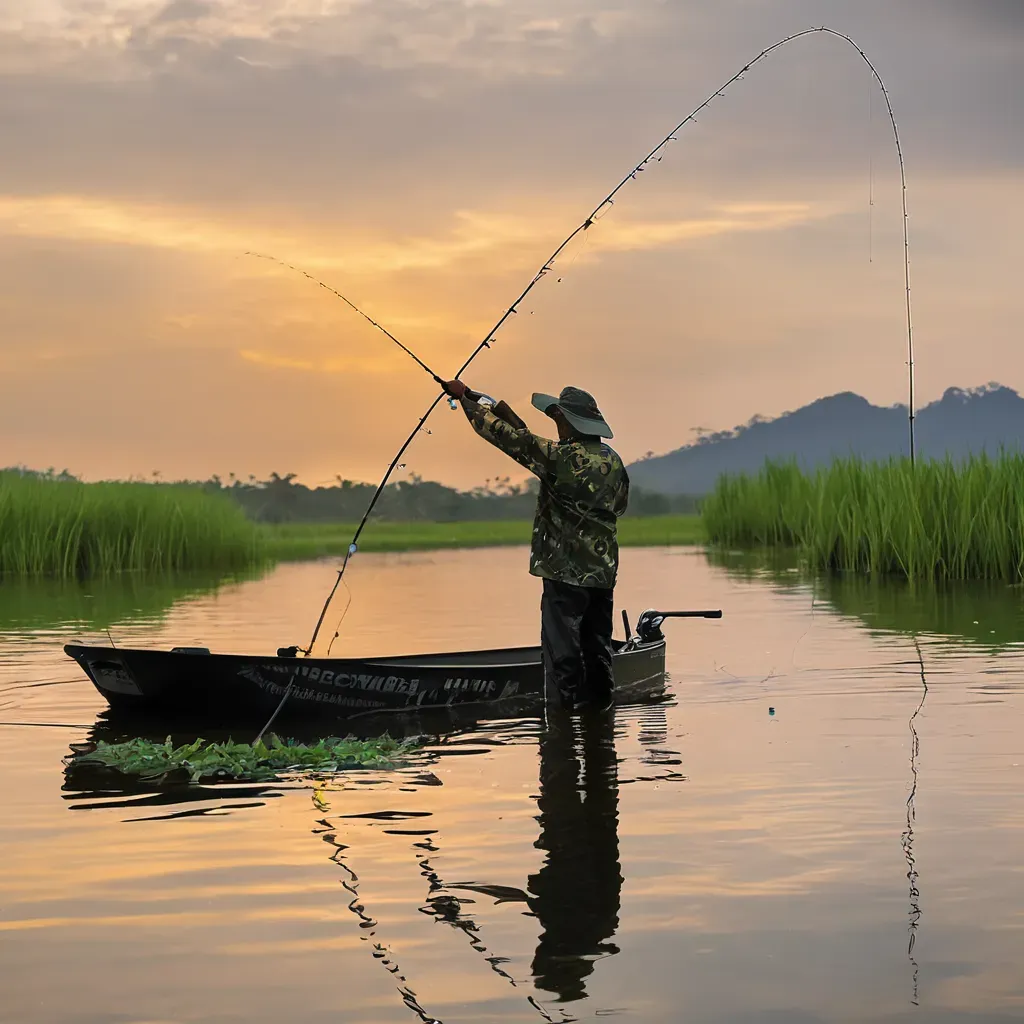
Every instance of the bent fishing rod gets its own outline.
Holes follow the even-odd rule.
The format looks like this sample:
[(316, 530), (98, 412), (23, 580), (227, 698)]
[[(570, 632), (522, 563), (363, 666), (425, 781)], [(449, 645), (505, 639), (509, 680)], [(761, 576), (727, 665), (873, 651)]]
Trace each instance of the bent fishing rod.
[[(776, 50), (797, 39), (816, 34), (830, 35), (851, 45), (864, 61), (882, 92), (893, 131), (900, 169), (904, 251), (904, 276), (909, 385), (908, 405), (909, 451), (912, 466), (915, 458), (914, 429), (914, 370), (906, 174), (902, 147), (889, 93), (877, 69), (865, 52), (849, 35), (826, 26), (815, 26), (787, 35), (763, 50), (710, 94), (672, 129), (660, 142), (632, 167), (581, 223), (574, 228), (543, 263), (517, 297), (459, 368), (454, 379), (458, 379), (484, 350), (489, 348), (496, 334), (509, 319), (518, 313), (521, 304), (534, 288), (549, 272), (555, 263), (575, 238), (590, 229), (597, 219), (613, 205), (618, 194), (653, 162), (660, 162), (669, 143), (677, 140), (678, 133), (756, 64)], [(352, 555), (358, 550), (358, 541), (378, 500), (403, 456), (445, 395), (443, 390), (430, 404), (394, 457), (377, 487), (353, 536), (334, 584), (319, 616), (308, 647), (300, 649), (307, 655), (311, 652)], [(337, 296), (406, 352), (439, 384), (443, 380), (398, 339), (339, 292), (306, 272), (274, 258), (263, 256), (296, 271)]]

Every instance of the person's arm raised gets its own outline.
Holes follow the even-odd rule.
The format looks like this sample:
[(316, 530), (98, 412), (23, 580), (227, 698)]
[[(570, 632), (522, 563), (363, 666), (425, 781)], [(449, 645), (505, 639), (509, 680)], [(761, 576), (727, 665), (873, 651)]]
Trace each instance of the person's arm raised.
[(500, 400), (495, 405), (493, 411), (496, 416), (503, 420), (515, 429), (520, 430), (527, 429), (527, 425), (511, 408), (504, 400)]
[(545, 479), (553, 474), (555, 467), (555, 442), (537, 436), (530, 432), (523, 420), (503, 401), (490, 406), (480, 403), (481, 394), (470, 389), (461, 381), (455, 380), (444, 383), (445, 392), (460, 401), (468, 419), (476, 432), (482, 437), (540, 478)]

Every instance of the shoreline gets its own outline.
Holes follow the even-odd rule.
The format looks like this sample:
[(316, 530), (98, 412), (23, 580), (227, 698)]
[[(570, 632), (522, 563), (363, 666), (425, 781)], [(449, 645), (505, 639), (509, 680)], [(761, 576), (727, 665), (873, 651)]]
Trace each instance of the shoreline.
[[(449, 522), (421, 521), (386, 522), (379, 521), (368, 524), (359, 542), (360, 552), (414, 551), (530, 545), (532, 520), (480, 520)], [(356, 528), (356, 523), (288, 523), (259, 526), (261, 549), (267, 558), (279, 561), (295, 561), (345, 554)], [(619, 547), (652, 546), (697, 546), (707, 541), (700, 515), (673, 514), (661, 516), (624, 518), (618, 525)]]

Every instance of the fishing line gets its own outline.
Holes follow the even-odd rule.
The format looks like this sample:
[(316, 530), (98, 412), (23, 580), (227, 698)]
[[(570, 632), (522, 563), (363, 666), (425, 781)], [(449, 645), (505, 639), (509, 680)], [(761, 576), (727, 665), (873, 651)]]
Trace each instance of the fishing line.
[(868, 247), (869, 263), (873, 263), (873, 219), (874, 197), (873, 146), (873, 89), (869, 88), (868, 119)]
[(392, 333), (371, 317), (339, 291), (306, 271), (292, 264), (273, 256), (252, 251), (247, 251), (245, 255), (272, 262), (300, 274), (320, 287), (338, 297), (355, 312), (380, 331), (405, 352), (423, 369), (430, 375), (436, 383), (443, 384), (444, 380), (439, 376), (421, 359)]
[[(855, 49), (870, 70), (884, 97), (895, 141), (901, 178), (904, 252), (904, 272), (909, 386), (908, 403), (909, 450), (911, 465), (915, 457), (914, 430), (914, 370), (906, 175), (901, 141), (888, 90), (875, 66), (860, 46), (849, 35), (826, 26), (815, 26), (788, 35), (764, 49), (710, 94), (638, 162), (624, 176), (580, 224), (575, 227), (542, 264), (512, 304), (505, 310), (492, 328), (473, 350), (455, 375), (457, 380), (482, 352), (490, 346), (496, 334), (510, 318), (518, 313), (522, 302), (533, 289), (552, 269), (556, 261), (577, 236), (589, 230), (595, 221), (613, 205), (619, 192), (653, 162), (660, 162), (664, 151), (683, 128), (755, 65), (776, 50), (797, 39), (814, 34), (826, 34), (846, 42)], [(356, 529), (334, 585), (326, 601), (308, 646), (302, 650), (308, 655), (314, 646), (328, 608), (352, 555), (356, 553), (359, 539), (379, 498), (400, 460), (444, 396), (443, 391), (430, 404), (388, 467)], [(325, 286), (399, 345), (437, 380), (438, 376), (389, 332), (338, 292)], [(293, 267), (298, 272), (321, 284), (305, 272)]]
[(795, 653), (797, 648), (813, 627), (814, 623), (816, 600), (816, 590), (819, 576), (815, 575), (812, 580), (810, 614), (810, 620), (807, 627), (797, 640), (794, 646), (791, 656), (791, 667), (795, 667)]
[(345, 607), (340, 618), (333, 637), (328, 647), (327, 653), (327, 657), (330, 657), (332, 647), (334, 642), (338, 637), (340, 632), (340, 628), (347, 614), (352, 602), (352, 593), (346, 581), (342, 581), (347, 593), (348, 597)]
[(252, 745), (256, 746), (277, 717), (291, 693), (300, 670), (296, 667), (284, 691), (282, 698), (272, 714), (253, 741)]

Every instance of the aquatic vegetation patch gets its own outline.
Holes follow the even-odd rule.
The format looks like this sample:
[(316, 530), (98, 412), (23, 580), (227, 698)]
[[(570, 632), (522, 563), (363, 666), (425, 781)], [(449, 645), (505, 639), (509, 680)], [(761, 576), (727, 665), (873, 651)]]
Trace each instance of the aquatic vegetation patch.
[(996, 458), (978, 456), (955, 462), (892, 460), (870, 463), (856, 458), (840, 459), (813, 472), (804, 472), (794, 463), (767, 463), (758, 475), (727, 475), (720, 478), (713, 493), (703, 502), (702, 515), (708, 538), (713, 544), (744, 548), (796, 548), (807, 567), (826, 571), (859, 572), (921, 580), (982, 579), (1019, 582), (1024, 578), (1024, 454), (1005, 453)]
[(192, 782), (220, 778), (260, 781), (273, 780), (289, 772), (330, 773), (355, 768), (387, 768), (396, 766), (403, 757), (417, 748), (413, 741), (397, 741), (386, 735), (366, 740), (332, 737), (324, 738), (312, 745), (273, 736), (255, 743), (207, 742), (200, 737), (191, 743), (175, 746), (170, 737), (161, 743), (137, 737), (121, 743), (99, 742), (71, 755), (69, 762), (107, 767), (128, 775), (153, 778), (174, 774), (185, 774)]
[(193, 569), (229, 569), (252, 565), (261, 555), (262, 535), (230, 498), (187, 485), (126, 482), (86, 483), (72, 478), (48, 477), (13, 471), (0, 471), (0, 573), (24, 576), (81, 577), (100, 576), (125, 571), (165, 572)]

